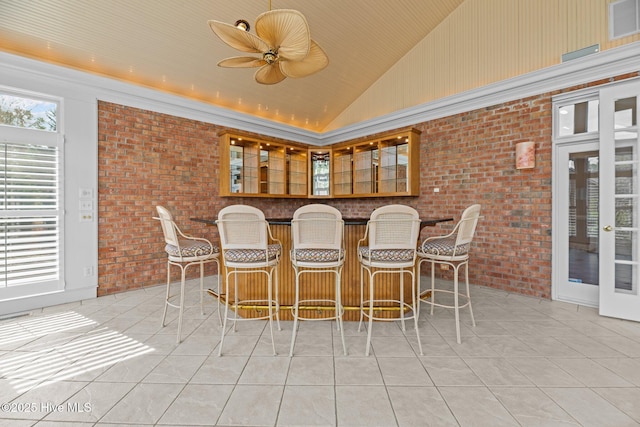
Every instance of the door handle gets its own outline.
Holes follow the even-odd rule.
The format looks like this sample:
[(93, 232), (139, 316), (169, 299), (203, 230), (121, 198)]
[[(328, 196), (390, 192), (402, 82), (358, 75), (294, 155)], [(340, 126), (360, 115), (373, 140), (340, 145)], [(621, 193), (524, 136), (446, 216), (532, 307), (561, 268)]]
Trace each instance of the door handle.
[(613, 230), (613, 227), (611, 225), (607, 225), (603, 227), (603, 230), (607, 232), (609, 232)]

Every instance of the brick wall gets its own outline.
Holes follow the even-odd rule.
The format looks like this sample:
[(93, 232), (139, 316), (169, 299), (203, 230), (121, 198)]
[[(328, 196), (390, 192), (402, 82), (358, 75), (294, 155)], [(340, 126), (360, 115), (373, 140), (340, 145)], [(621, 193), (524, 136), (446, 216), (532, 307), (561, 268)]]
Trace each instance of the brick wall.
[[(472, 203), (481, 203), (483, 218), (479, 223), (472, 251), (470, 279), (473, 283), (545, 298), (551, 296), (551, 176), (552, 130), (551, 93), (540, 95), (414, 125), (421, 130), (421, 193), (419, 197), (332, 200), (328, 203), (339, 209), (345, 217), (368, 217), (374, 208), (391, 203), (403, 203), (415, 207), (423, 217), (451, 216), (458, 219), (463, 209)], [(166, 279), (166, 258), (162, 249), (162, 234), (158, 223), (151, 219), (158, 203), (172, 210), (179, 225), (187, 232), (217, 240), (215, 228), (189, 221), (189, 217), (215, 217), (218, 210), (231, 203), (247, 203), (262, 209), (267, 217), (288, 217), (301, 205), (318, 201), (299, 199), (218, 198), (218, 126), (129, 107), (99, 102), (99, 295), (163, 283)], [(534, 140), (536, 147), (536, 165), (534, 169), (515, 170), (515, 143)], [(443, 233), (453, 225), (441, 225), (423, 230), (422, 237)]]
[[(162, 249), (163, 238), (159, 223), (151, 218), (156, 215), (155, 206), (161, 204), (172, 211), (178, 223), (190, 233), (207, 235), (206, 226), (189, 221), (189, 217), (203, 217), (215, 215), (218, 208), (218, 177), (216, 172), (219, 167), (217, 132), (221, 129), (213, 125), (99, 101), (98, 109), (99, 119), (98, 133), (99, 137), (98, 165), (99, 229), (98, 295), (102, 295), (162, 283), (166, 280), (166, 256)], [(180, 277), (174, 267), (176, 280)]]
[[(471, 258), (470, 282), (511, 291), (548, 298), (551, 292), (551, 130), (552, 124), (550, 95), (546, 94), (486, 108), (421, 124), (423, 133), (421, 158), (425, 160), (421, 175), (421, 193), (418, 208), (421, 213), (433, 212), (435, 216), (452, 216), (459, 218), (461, 211), (470, 204), (481, 203), (484, 218), (479, 222)], [(534, 140), (536, 148), (536, 164), (534, 169), (515, 170), (515, 143)], [(434, 188), (438, 188), (440, 193), (434, 193)]]

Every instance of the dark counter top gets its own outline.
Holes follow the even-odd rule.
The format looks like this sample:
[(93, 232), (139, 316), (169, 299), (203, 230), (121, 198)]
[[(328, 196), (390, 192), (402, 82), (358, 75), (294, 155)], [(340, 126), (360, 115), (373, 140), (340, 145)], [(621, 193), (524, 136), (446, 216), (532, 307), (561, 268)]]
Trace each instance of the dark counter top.
[[(434, 226), (439, 223), (453, 221), (453, 218), (421, 218), (421, 227), (428, 226)], [(345, 225), (366, 225), (370, 218), (343, 218)], [(290, 225), (292, 218), (265, 218), (270, 225)], [(216, 218), (189, 218), (193, 221), (204, 223), (208, 225), (215, 225)]]

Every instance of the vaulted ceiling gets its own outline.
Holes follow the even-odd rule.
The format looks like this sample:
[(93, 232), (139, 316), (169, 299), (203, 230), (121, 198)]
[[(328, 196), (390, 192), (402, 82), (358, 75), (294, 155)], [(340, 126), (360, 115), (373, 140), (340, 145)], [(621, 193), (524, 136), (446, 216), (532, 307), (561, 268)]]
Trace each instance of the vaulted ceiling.
[[(117, 0), (61, 0), (43, 1), (1, 0), (0, 5), (0, 50), (130, 82), (276, 121), (293, 123), (302, 128), (320, 131), (452, 13), (465, 0), (404, 0), (382, 1), (360, 0)], [(311, 30), (311, 36), (326, 52), (330, 62), (327, 68), (309, 77), (285, 80), (276, 85), (259, 85), (253, 78), (254, 69), (237, 69), (221, 68), (216, 65), (221, 59), (242, 54), (223, 43), (209, 28), (207, 21), (211, 19), (233, 24), (239, 18), (253, 24), (256, 17), (269, 9), (274, 9), (296, 9), (305, 15)]]

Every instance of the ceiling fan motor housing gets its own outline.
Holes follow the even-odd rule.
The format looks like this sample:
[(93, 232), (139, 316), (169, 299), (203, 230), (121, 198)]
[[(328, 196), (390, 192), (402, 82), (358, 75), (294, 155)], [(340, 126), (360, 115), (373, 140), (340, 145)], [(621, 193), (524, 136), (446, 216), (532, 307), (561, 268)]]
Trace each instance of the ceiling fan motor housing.
[(263, 54), (263, 59), (270, 65), (274, 63), (278, 59), (278, 55), (277, 51), (271, 50), (272, 49), (269, 50)]

